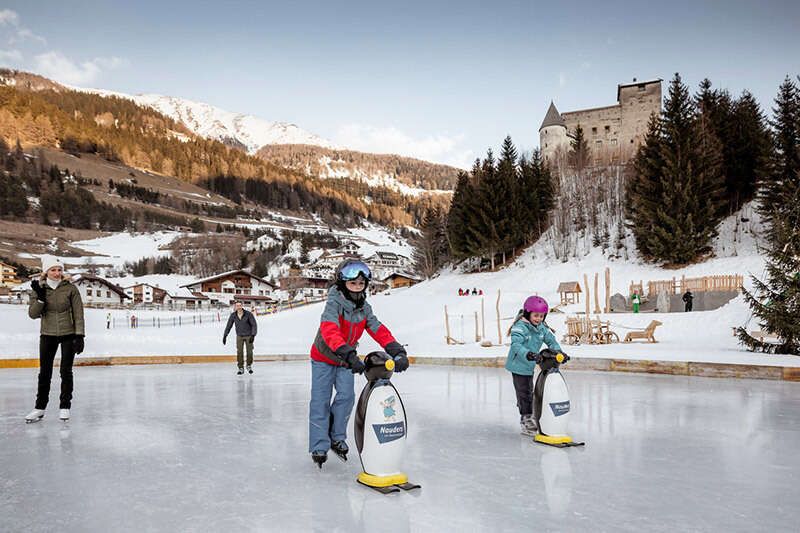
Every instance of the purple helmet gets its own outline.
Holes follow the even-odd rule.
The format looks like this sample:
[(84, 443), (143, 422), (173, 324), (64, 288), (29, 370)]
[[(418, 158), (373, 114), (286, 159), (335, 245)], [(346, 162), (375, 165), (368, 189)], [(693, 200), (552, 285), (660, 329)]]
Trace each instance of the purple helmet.
[(546, 301), (542, 297), (538, 296), (531, 296), (526, 299), (524, 303), (523, 310), (527, 313), (536, 313), (547, 314), (549, 310), (549, 307)]

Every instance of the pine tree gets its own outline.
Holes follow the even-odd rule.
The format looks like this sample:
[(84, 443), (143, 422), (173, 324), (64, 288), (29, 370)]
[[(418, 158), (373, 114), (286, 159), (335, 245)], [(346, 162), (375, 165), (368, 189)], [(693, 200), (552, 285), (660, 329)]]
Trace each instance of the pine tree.
[[(661, 153), (662, 134), (660, 118), (654, 115), (650, 119), (644, 142), (635, 155), (633, 162), (634, 171), (631, 177), (627, 180), (625, 194), (625, 213), (634, 236), (637, 249), (645, 259), (653, 259), (654, 254), (649, 245), (649, 240), (654, 231), (654, 214), (660, 206), (660, 199), (663, 195), (663, 187), (660, 177), (662, 164)], [(622, 231), (621, 224), (618, 230)]]
[(468, 202), (473, 194), (473, 189), (470, 177), (467, 173), (463, 171), (459, 173), (452, 198), (450, 208), (447, 215), (446, 226), (447, 239), (451, 256), (457, 259), (462, 259), (470, 256), (470, 251), (468, 247), (466, 237), (468, 220), (467, 217)]
[(442, 240), (443, 235), (442, 228), (442, 216), (438, 207), (433, 207), (427, 211), (420, 228), (420, 235), (415, 241), (415, 248), (413, 254), (413, 258), (417, 271), (429, 278), (439, 269), (446, 259), (443, 254), (444, 248)]
[(754, 293), (743, 289), (744, 296), (763, 329), (778, 336), (780, 344), (765, 343), (751, 337), (744, 327), (738, 328), (738, 335), (741, 342), (750, 349), (779, 353), (800, 355), (800, 94), (795, 84), (788, 77), (779, 89), (772, 125), (774, 130), (774, 149), (770, 174), (763, 180), (760, 192), (760, 210), (767, 224), (766, 237), (769, 249), (766, 267), (767, 278), (765, 282), (753, 276)]
[(567, 157), (568, 163), (580, 176), (589, 164), (591, 155), (587, 141), (583, 129), (579, 123), (571, 136), (570, 145), (570, 149)]
[[(710, 242), (716, 234), (716, 227), (721, 218), (722, 204), (721, 145), (713, 131), (709, 117), (703, 113), (697, 113), (687, 88), (677, 73), (671, 83), (660, 122), (660, 133), (657, 154), (651, 153), (651, 149), (643, 147), (643, 160), (637, 155), (636, 168), (643, 168), (645, 172), (632, 180), (628, 196), (629, 210), (633, 212), (631, 219), (638, 247), (646, 257), (672, 264), (684, 264), (695, 260), (710, 249)], [(649, 200), (642, 194), (649, 194)]]
[(751, 93), (744, 91), (734, 104), (725, 154), (726, 160), (725, 186), (731, 212), (736, 210), (755, 197), (759, 177), (768, 171), (769, 159), (771, 151), (770, 136), (765, 119), (759, 105)]

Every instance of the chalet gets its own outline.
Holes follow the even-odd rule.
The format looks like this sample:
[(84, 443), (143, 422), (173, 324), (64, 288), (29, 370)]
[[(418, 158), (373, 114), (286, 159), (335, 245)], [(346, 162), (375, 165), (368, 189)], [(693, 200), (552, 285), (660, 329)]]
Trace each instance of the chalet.
[(178, 290), (165, 294), (163, 304), (171, 309), (178, 310), (197, 310), (210, 308), (211, 301), (210, 298), (198, 292), (192, 292), (185, 288), (179, 288)]
[(130, 298), (134, 304), (163, 304), (167, 293), (167, 291), (159, 287), (144, 283), (141, 283), (124, 288), (125, 294)]
[(193, 293), (199, 293), (223, 305), (229, 305), (239, 296), (258, 296), (271, 298), (274, 291), (277, 287), (273, 284), (244, 270), (234, 270), (192, 282), (181, 287), (186, 288)]
[(384, 252), (378, 251), (366, 259), (365, 262), (371, 269), (374, 278), (384, 279), (394, 272), (399, 271), (404, 271), (411, 266), (411, 260), (405, 256), (391, 252)]
[(324, 297), (327, 293), (328, 288), (330, 284), (330, 279), (322, 277), (292, 276), (288, 276), (280, 280), (280, 284), (281, 290), (286, 292), (288, 298), (293, 300), (299, 298), (315, 298)]
[(101, 277), (87, 273), (84, 273), (74, 276), (71, 281), (79, 291), (83, 303), (87, 305), (121, 305), (129, 297), (122, 288)]
[(23, 282), (17, 277), (17, 272), (15, 268), (5, 263), (0, 262), (0, 286), (4, 286), (8, 287), (17, 286)]
[(382, 280), (391, 288), (395, 288), (408, 287), (416, 284), (420, 282), (421, 278), (408, 272), (402, 271), (393, 272)]

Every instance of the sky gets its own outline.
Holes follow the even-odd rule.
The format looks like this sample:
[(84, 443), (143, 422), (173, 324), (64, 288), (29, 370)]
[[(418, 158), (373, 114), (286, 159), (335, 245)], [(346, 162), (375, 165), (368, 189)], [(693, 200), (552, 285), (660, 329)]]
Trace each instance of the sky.
[(735, 94), (750, 89), (768, 114), (782, 79), (800, 74), (800, 2), (782, 1), (605, 2), (475, 1), (293, 1), (230, 2), (140, 0), (136, 2), (4, 0), (0, 1), (0, 65), (34, 72), (67, 84), (133, 93), (153, 93), (183, 97), (270, 120), (290, 122), (343, 146), (363, 151), (390, 152), (465, 167), (510, 135), (521, 152), (538, 146), (538, 129), (551, 100), (563, 111), (615, 104), (617, 83), (657, 78), (670, 79), (678, 71), (694, 92), (703, 77)]

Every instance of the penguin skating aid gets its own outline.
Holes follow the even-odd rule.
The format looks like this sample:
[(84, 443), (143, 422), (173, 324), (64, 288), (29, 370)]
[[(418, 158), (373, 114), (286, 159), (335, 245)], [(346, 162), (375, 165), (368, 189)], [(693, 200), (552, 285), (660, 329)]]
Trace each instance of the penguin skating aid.
[(357, 481), (384, 494), (404, 490), (420, 489), (420, 485), (409, 483), (406, 474), (400, 470), (407, 436), (407, 420), (402, 399), (390, 380), (395, 364), (393, 359), (384, 352), (372, 352), (364, 359), (367, 382), (359, 398), (354, 426), (356, 443), (363, 470), (358, 476)]
[(534, 389), (533, 413), (538, 427), (538, 433), (534, 436), (534, 440), (539, 443), (557, 447), (583, 446), (585, 442), (575, 442), (567, 433), (568, 420), (571, 407), (568, 387), (559, 369), (561, 364), (566, 362), (570, 359), (566, 354), (554, 352), (548, 348), (535, 355), (529, 353), (528, 360), (536, 360), (541, 370), (537, 378)]

